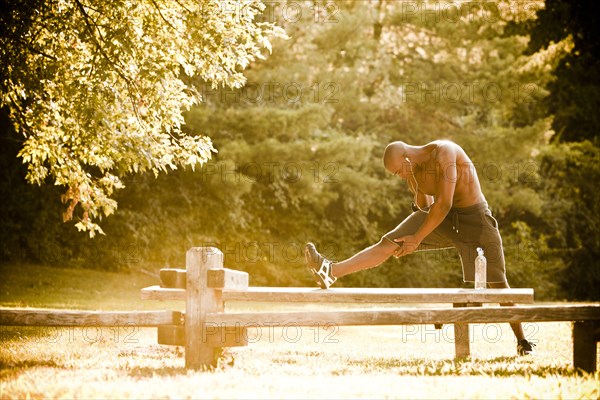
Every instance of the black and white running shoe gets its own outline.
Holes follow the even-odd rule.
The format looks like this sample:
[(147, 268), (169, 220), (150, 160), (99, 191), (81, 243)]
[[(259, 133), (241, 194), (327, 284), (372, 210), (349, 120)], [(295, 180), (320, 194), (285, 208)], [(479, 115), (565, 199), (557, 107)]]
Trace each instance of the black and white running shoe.
[(327, 259), (318, 253), (313, 243), (307, 243), (305, 247), (305, 258), (307, 266), (315, 278), (316, 283), (323, 289), (327, 289), (338, 279), (332, 275), (332, 266), (333, 262)]

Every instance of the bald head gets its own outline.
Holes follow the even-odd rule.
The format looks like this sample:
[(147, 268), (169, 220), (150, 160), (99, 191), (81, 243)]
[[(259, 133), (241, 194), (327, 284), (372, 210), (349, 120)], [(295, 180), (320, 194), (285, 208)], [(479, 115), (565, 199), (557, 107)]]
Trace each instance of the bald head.
[(390, 172), (394, 173), (401, 168), (401, 164), (404, 160), (407, 154), (407, 146), (404, 142), (400, 141), (396, 141), (387, 145), (385, 149), (383, 158), (384, 166)]

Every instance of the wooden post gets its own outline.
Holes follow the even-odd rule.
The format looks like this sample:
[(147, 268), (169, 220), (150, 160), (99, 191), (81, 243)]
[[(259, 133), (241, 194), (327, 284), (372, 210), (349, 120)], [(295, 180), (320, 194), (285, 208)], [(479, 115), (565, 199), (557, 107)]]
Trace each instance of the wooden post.
[(186, 254), (186, 266), (187, 270), (186, 293), (185, 338), (185, 358), (186, 368), (197, 369), (214, 365), (220, 352), (220, 348), (211, 346), (204, 338), (205, 323), (207, 313), (223, 312), (223, 304), (220, 291), (208, 287), (208, 269), (223, 269), (223, 254), (219, 249), (212, 247), (196, 247), (190, 249)]
[[(467, 358), (470, 354), (470, 344), (469, 323), (454, 323), (455, 351), (455, 358)], [(466, 307), (468, 303), (454, 303), (453, 306), (454, 308), (461, 307)]]
[(596, 343), (600, 340), (600, 321), (578, 321), (573, 323), (573, 361), (575, 369), (580, 369), (589, 373), (593, 373), (596, 371), (597, 351), (597, 347)]
[[(470, 340), (469, 323), (454, 323), (455, 349), (455, 358), (465, 358), (470, 356)], [(453, 306), (454, 308), (461, 307), (481, 307), (483, 303), (454, 303)]]

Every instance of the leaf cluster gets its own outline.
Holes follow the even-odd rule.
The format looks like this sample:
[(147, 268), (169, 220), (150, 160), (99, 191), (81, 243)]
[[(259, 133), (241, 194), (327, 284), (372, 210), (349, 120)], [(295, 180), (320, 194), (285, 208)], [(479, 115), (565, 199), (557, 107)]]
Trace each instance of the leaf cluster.
[(123, 186), (123, 177), (130, 174), (150, 171), (156, 175), (183, 166), (194, 166), (205, 163), (215, 151), (210, 139), (203, 135), (182, 133), (183, 113), (201, 99), (188, 77), (198, 76), (216, 86), (240, 87), (245, 81), (241, 71), (251, 62), (263, 56), (263, 49), (270, 50), (269, 36), (284, 36), (283, 31), (271, 24), (257, 20), (265, 5), (257, 1), (243, 2), (177, 1), (167, 6), (155, 1), (62, 1), (30, 2), (22, 9), (17, 2), (9, 2), (7, 25), (2, 35), (2, 105), (9, 107), (16, 129), (26, 137), (19, 155), (28, 168), (27, 181), (40, 184), (49, 179), (56, 185), (66, 187), (62, 199), (66, 206), (64, 220), (71, 220), (79, 208), (77, 228), (93, 234), (103, 231), (96, 221), (113, 213), (117, 206), (112, 193)]

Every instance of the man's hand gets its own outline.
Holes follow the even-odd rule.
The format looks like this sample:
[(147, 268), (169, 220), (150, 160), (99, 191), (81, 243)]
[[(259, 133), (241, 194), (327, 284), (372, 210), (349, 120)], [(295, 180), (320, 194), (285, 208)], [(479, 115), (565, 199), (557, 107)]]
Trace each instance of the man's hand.
[(394, 257), (398, 258), (412, 253), (417, 250), (421, 242), (415, 235), (407, 235), (393, 240), (398, 243), (403, 242), (400, 246), (394, 253)]

